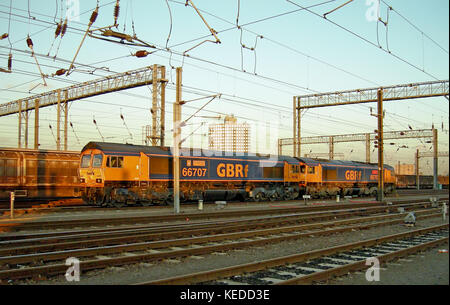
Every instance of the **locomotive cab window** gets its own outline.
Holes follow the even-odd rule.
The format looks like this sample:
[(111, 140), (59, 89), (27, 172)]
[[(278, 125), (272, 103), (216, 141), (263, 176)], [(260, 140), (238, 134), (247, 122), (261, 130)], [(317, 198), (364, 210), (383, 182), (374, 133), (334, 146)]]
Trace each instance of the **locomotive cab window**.
[(93, 160), (93, 162), (92, 167), (97, 168), (101, 167), (102, 165), (103, 156), (100, 154), (96, 154), (98, 155), (94, 155)]
[(315, 167), (308, 167), (308, 174), (314, 174), (315, 172)]
[(91, 156), (92, 155), (85, 155), (82, 157), (81, 164), (81, 168), (88, 168), (90, 164)]
[(106, 167), (113, 168), (122, 168), (123, 166), (123, 157), (120, 157), (110, 156), (107, 158)]
[(299, 166), (297, 165), (292, 165), (291, 168), (291, 173), (298, 174), (299, 172)]
[(300, 171), (301, 173), (305, 173), (306, 171), (306, 167), (307, 166), (304, 165), (300, 166)]

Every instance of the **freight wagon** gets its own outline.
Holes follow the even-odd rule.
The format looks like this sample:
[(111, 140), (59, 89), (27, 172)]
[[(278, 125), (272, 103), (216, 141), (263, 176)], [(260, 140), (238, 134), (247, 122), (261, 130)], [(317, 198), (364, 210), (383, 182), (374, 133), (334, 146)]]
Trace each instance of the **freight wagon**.
[(26, 198), (52, 199), (70, 197), (79, 197), (79, 187), (80, 187), (78, 174), (79, 160), (79, 152), (68, 152), (44, 150), (0, 148), (0, 200), (8, 200), (11, 191), (16, 192), (17, 199)]
[[(416, 179), (416, 175), (397, 175), (397, 188), (402, 189), (416, 189), (417, 187)], [(430, 175), (419, 175), (419, 189), (432, 189), (434, 185), (434, 177)], [(438, 176), (438, 184), (442, 185), (442, 188), (448, 188), (449, 180), (448, 176)]]

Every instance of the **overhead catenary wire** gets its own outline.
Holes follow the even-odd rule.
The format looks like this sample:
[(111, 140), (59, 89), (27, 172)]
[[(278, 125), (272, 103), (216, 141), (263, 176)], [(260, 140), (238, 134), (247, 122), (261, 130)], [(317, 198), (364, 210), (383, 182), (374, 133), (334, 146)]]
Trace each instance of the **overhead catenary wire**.
[(262, 39), (264, 38), (262, 35), (256, 36), (254, 45), (251, 47), (248, 46), (243, 43), (243, 30), (242, 28), (238, 26), (238, 28), (241, 32), (240, 38), (241, 50), (241, 68), (244, 72), (245, 71), (244, 66), (244, 49), (246, 49), (252, 51), (254, 55), (254, 70), (253, 72), (256, 76), (257, 58), (256, 48), (257, 46), (258, 38)]
[(378, 45), (381, 49), (382, 47), (379, 40), (379, 23), (382, 23), (385, 27), (386, 44), (386, 48), (389, 54), (391, 52), (389, 48), (389, 41), (388, 37), (389, 29), (389, 18), (391, 7), (389, 7), (387, 8), (386, 21), (383, 21), (381, 17), (382, 16), (378, 16), (376, 24), (377, 40)]
[(103, 136), (95, 119), (95, 115), (93, 118), (93, 122), (96, 127), (97, 130), (101, 137), (103, 142), (105, 142), (105, 138)]
[(92, 13), (88, 26), (80, 44), (78, 48), (72, 61), (72, 62), (67, 70), (67, 71), (66, 75), (68, 76), (73, 68), (74, 67), (74, 63), (81, 48), (85, 39), (87, 36), (91, 27), (96, 20), (98, 16), (99, 6), (98, 7), (98, 2), (97, 0), (97, 5), (95, 9)]
[(73, 125), (71, 121), (70, 123), (69, 123), (73, 132), (75, 137), (76, 137), (78, 145), (79, 144), (81, 144), (79, 139), (76, 133)]
[[(31, 37), (53, 27), (54, 26), (54, 22), (46, 21), (41, 20), (35, 17), (33, 17), (33, 21), (49, 24), (49, 26), (39, 31), (28, 35)], [(114, 3), (115, 3), (115, 0), (102, 4), (99, 4), (99, 8), (105, 7)], [(52, 18), (52, 16), (47, 15), (37, 12), (33, 12), (34, 15)], [(85, 14), (92, 12), (92, 11), (93, 10), (89, 9), (88, 10), (81, 12), (77, 17), (83, 16)], [(27, 19), (27, 24), (30, 20), (31, 19), (27, 16), (23, 16), (15, 14), (12, 15), (15, 16)], [(85, 30), (74, 28), (76, 27), (68, 27), (73, 30), (84, 33), (86, 31)], [(15, 44), (23, 41), (23, 38), (22, 38), (12, 42), (13, 46)], [(23, 12), (27, 12), (27, 10), (18, 8), (14, 8), (14, 10)], [(4, 5), (0, 3), (0, 7), (3, 7), (10, 8), (11, 6)], [(84, 26), (85, 24), (79, 22), (73, 21), (73, 23), (77, 23)]]
[(26, 42), (28, 47), (30, 48), (31, 52), (31, 56), (34, 58), (39, 71), (39, 72), (41, 75), (43, 81), (43, 85), (46, 86), (47, 86), (46, 80), (45, 79), (46, 75), (44, 75), (42, 71), (37, 58), (35, 55), (34, 51), (34, 47), (32, 39), (28, 36)]
[(168, 0), (163, 0), (165, 1), (168, 8), (169, 16), (170, 20), (170, 24), (169, 31), (166, 41), (166, 45), (165, 46), (167, 50), (168, 48), (168, 44), (171, 37), (172, 32), (173, 28), (173, 20), (172, 11), (170, 6)]
[[(324, 2), (325, 3), (327, 3), (335, 1), (336, 0), (333, 0)], [(310, 89), (308, 89), (308, 90), (309, 91), (316, 92), (318, 92)], [(307, 90), (307, 88), (303, 87), (302, 88), (303, 90)], [(266, 77), (264, 77), (268, 80), (271, 80), (270, 78)], [(240, 71), (238, 69), (230, 68), (232, 69)], [(249, 75), (253, 75), (253, 74), (246, 72), (245, 73), (251, 74)], [(172, 57), (173, 52), (170, 52)], [(275, 80), (275, 81), (280, 82), (279, 80)], [(316, 58), (312, 57), (310, 58), (314, 59)], [(298, 11), (300, 10), (296, 10), (294, 11)], [(177, 54), (180, 55), (181, 57), (181, 54)], [(211, 63), (213, 64), (214, 64), (216, 63)], [(260, 74), (259, 77), (261, 77)], [(316, 6), (318, 5), (313, 5)], [(278, 14), (281, 15), (283, 14)], [(250, 22), (253, 23), (255, 22)], [(212, 62), (208, 62), (210, 63)], [(229, 68), (231, 67), (227, 67)], [(273, 80), (275, 79), (271, 79)], [(192, 59), (192, 56), (191, 57)], [(183, 58), (184, 60), (184, 57)]]
[(403, 19), (415, 29), (437, 46), (446, 53), (449, 54), (449, 51), (442, 46), (442, 45), (437, 42), (423, 31), (397, 10), (388, 4), (385, 0), (381, 0), (382, 4), (383, 3), (390, 8), (394, 12), (398, 15)]
[[(382, 86), (380, 84), (351, 72), (311, 55), (291, 47), (285, 44), (270, 38), (266, 35), (262, 35), (253, 31), (249, 30), (244, 27), (277, 18), (285, 16), (290, 14), (297, 13), (306, 9), (310, 9), (331, 3), (338, 0), (330, 0), (322, 2), (316, 4), (279, 14), (248, 22), (244, 24), (240, 24), (240, 27), (244, 30), (257, 36), (264, 36), (265, 41), (268, 41), (274, 44), (289, 50), (295, 53), (306, 57), (325, 65), (347, 74), (351, 76), (362, 80), (368, 83), (374, 84), (378, 86)], [(219, 30), (218, 33), (223, 33), (237, 28), (234, 23), (204, 10), (199, 9), (201, 12), (214, 17), (226, 23), (233, 25), (232, 27), (223, 30)], [(189, 43), (209, 37), (207, 36), (203, 36), (198, 38), (187, 41), (169, 46), (170, 49)], [(183, 4), (182, 2), (174, 0), (168, 0), (178, 4)], [(310, 91), (314, 92), (314, 90), (307, 89)]]
[(55, 142), (56, 144), (57, 142), (57, 140), (55, 136), (53, 131), (52, 126), (53, 125), (49, 124), (49, 129), (50, 129)]
[(131, 139), (133, 139), (133, 136), (125, 121), (125, 119), (122, 113), (122, 112), (121, 110), (120, 117), (123, 122), (123, 124), (126, 128), (128, 132)]
[[(330, 120), (330, 119), (323, 118), (319, 116), (317, 116), (317, 118), (321, 118), (326, 120)], [(342, 121), (342, 120), (336, 121), (338, 120), (331, 120), (333, 122), (338, 122)], [(344, 124), (349, 125), (347, 124), (352, 122), (350, 122), (346, 123), (347, 122), (343, 121), (344, 123)], [(239, 102), (239, 104), (242, 104), (242, 102)], [(355, 125), (355, 127), (357, 126), (359, 125)], [(367, 127), (370, 128), (370, 127), (371, 126)], [(225, 98), (224, 99), (225, 101)], [(286, 111), (287, 113), (287, 110)]]
[(331, 10), (323, 14), (323, 15), (325, 19), (327, 15), (332, 13), (343, 7), (352, 2), (354, 1), (352, 0), (348, 0), (348, 1)]
[(192, 6), (204, 23), (210, 32), (213, 37), (214, 35), (215, 41), (214, 43), (216, 43), (220, 44), (221, 42), (217, 35), (217, 31), (214, 30), (208, 23), (202, 15), (195, 5), (192, 0), (186, 0), (185, 6), (189, 6), (188, 5)]
[(376, 47), (381, 50), (382, 50), (387, 53), (401, 61), (414, 68), (422, 72), (436, 80), (440, 80), (438, 78), (432, 74), (422, 69), (416, 65), (394, 53), (387, 50), (378, 46), (373, 42), (351, 30), (329, 19), (325, 18), (321, 15), (295, 2), (290, 0), (286, 0), (286, 1), (304, 9), (312, 14), (329, 22), (347, 32), (362, 40), (371, 45)]

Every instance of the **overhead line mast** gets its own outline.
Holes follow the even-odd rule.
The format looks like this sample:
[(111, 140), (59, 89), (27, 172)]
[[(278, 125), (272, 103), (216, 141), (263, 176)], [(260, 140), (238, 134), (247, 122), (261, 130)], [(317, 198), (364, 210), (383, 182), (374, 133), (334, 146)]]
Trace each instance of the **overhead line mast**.
[[(394, 101), (442, 96), (449, 96), (449, 80), (439, 80), (439, 81), (405, 84), (386, 87), (361, 89), (297, 96), (293, 97), (293, 127), (294, 149), (294, 157), (301, 157), (301, 111), (305, 109), (334, 106), (377, 102), (378, 108), (377, 119), (378, 117), (378, 127), (376, 131), (378, 134), (378, 166), (381, 172), (378, 176), (383, 176), (383, 115), (383, 101)], [(437, 174), (438, 170), (437, 157), (437, 132), (435, 132), (434, 139), (435, 144), (434, 170), (433, 170), (435, 178), (434, 188), (437, 189)], [(378, 200), (383, 201), (383, 177), (379, 177)]]

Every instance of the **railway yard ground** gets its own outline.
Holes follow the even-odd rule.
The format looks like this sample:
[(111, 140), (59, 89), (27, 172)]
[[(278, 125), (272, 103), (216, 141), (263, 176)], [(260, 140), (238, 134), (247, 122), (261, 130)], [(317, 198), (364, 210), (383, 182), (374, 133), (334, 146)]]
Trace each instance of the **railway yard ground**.
[[(393, 285), (416, 284), (449, 285), (448, 232), (448, 216), (443, 220), (442, 203), (448, 203), (448, 191), (399, 191), (397, 196), (387, 197), (385, 203), (377, 203), (371, 198), (359, 198), (345, 199), (338, 203), (334, 200), (289, 201), (229, 203), (224, 206), (206, 202), (201, 212), (195, 204), (182, 205), (180, 215), (174, 215), (172, 207), (96, 208), (78, 204), (76, 200), (67, 205), (20, 209), (11, 220), (6, 210), (0, 216), (0, 284), (74, 285), (161, 284), (266, 285), (270, 284)], [(368, 282), (365, 275), (368, 266), (360, 267), (362, 259), (377, 256), (381, 261), (379, 281)], [(68, 282), (65, 277), (66, 261), (70, 256), (80, 260), (80, 281)], [(404, 217), (413, 210), (417, 218), (414, 226), (404, 225)], [(437, 205), (429, 200), (433, 197), (438, 199)]]

